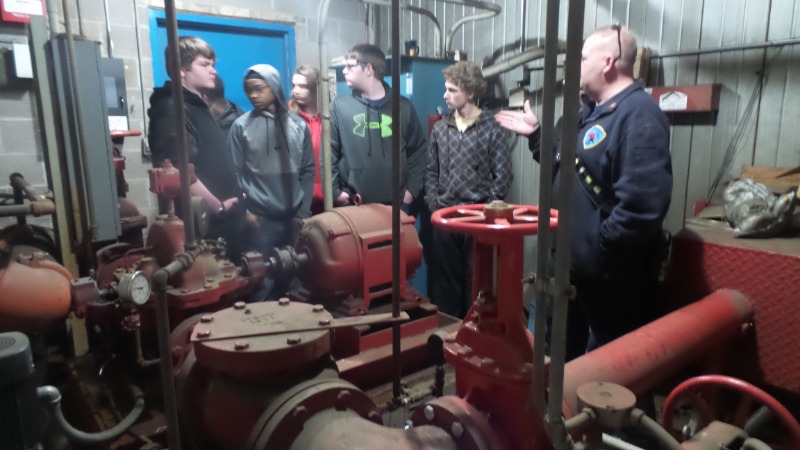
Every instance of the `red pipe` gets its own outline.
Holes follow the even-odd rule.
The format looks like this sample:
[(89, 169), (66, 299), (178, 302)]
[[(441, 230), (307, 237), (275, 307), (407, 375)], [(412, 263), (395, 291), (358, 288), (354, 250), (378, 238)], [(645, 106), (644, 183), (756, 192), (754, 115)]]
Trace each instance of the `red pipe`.
[(69, 279), (66, 273), (60, 270), (55, 270), (48, 264), (41, 264), (48, 268), (33, 268), (12, 261), (6, 268), (0, 268), (0, 331), (19, 331), (26, 332), (43, 331), (68, 314), (71, 300)]
[(662, 424), (668, 429), (667, 424), (672, 424), (673, 415), (676, 400), (689, 392), (710, 387), (721, 387), (740, 392), (743, 396), (755, 399), (775, 413), (778, 418), (786, 427), (789, 432), (794, 448), (800, 449), (800, 425), (791, 413), (773, 397), (758, 387), (739, 379), (721, 375), (703, 375), (685, 381), (672, 390), (663, 406)]
[(724, 289), (718, 290), (701, 300), (663, 317), (618, 339), (566, 364), (565, 369), (563, 413), (568, 418), (579, 412), (577, 394), (577, 388), (588, 381), (603, 381), (617, 383), (630, 389), (635, 393), (641, 393), (652, 387), (685, 365), (741, 334), (743, 325), (752, 320), (753, 308), (745, 296), (737, 291)]

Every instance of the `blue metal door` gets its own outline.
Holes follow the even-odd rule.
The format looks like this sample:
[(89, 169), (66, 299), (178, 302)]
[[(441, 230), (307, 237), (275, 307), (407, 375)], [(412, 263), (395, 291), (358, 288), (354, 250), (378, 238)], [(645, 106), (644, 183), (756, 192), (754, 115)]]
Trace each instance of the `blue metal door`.
[[(244, 20), (189, 14), (177, 14), (179, 36), (196, 36), (208, 42), (215, 51), (217, 58), (216, 68), (219, 76), (224, 82), (227, 98), (233, 101), (245, 110), (253, 109), (243, 91), (242, 87), (244, 72), (247, 68), (255, 64), (265, 63), (273, 66), (279, 71), (284, 91), (288, 95), (291, 85), (290, 79), (296, 65), (295, 40), (295, 32), (292, 26)], [(154, 81), (155, 86), (161, 86), (168, 78), (165, 66), (164, 51), (167, 45), (165, 11), (150, 9), (149, 15)]]

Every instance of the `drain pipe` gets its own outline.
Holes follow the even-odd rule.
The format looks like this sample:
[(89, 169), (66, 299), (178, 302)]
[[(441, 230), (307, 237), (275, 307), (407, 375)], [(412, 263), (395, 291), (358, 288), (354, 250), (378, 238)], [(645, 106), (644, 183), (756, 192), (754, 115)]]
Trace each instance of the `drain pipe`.
[(320, 86), (317, 91), (320, 102), (321, 125), (322, 174), (322, 179), (324, 199), (324, 211), (333, 210), (332, 183), (330, 127), (330, 86), (332, 81), (329, 74), (328, 66), (327, 45), (325, 41), (325, 37), (327, 29), (327, 22), (328, 12), (331, 0), (322, 0), (318, 10), (318, 21), (319, 25), (318, 38), (320, 65)]
[(160, 372), (163, 390), (164, 406), (164, 412), (167, 422), (167, 430), (169, 450), (180, 450), (181, 446), (175, 382), (173, 373), (174, 370), (169, 340), (170, 335), (169, 314), (166, 291), (169, 287), (169, 280), (175, 275), (192, 267), (195, 259), (201, 251), (196, 248), (176, 255), (174, 261), (154, 273), (152, 279), (160, 360)]
[[(442, 46), (441, 36), (442, 32), (440, 23), (434, 14), (429, 10), (411, 5), (401, 4), (400, 8), (419, 14), (428, 18), (434, 23), (434, 57), (442, 57), (444, 54), (444, 49)], [(359, 0), (366, 4), (370, 4), (382, 6), (391, 6), (391, 2), (387, 0)]]
[[(566, 429), (562, 416), (562, 402), (564, 394), (564, 373), (566, 350), (567, 322), (568, 303), (573, 290), (570, 284), (571, 247), (570, 234), (572, 218), (570, 214), (559, 215), (559, 232), (556, 236), (556, 256), (553, 316), (551, 362), (549, 370), (549, 393), (547, 411), (544, 422), (548, 434), (556, 450), (571, 449), (574, 444)], [(578, 132), (579, 85), (585, 0), (573, 0), (569, 2), (567, 17), (567, 50), (565, 62), (565, 84), (563, 104), (563, 119), (562, 142), (573, 142)], [(576, 146), (566, 145), (562, 147), (561, 171), (565, 174), (574, 173)], [(573, 176), (562, 176), (560, 180), (559, 192), (561, 204), (570, 205), (575, 185)], [(542, 147), (545, 154), (550, 149)]]
[(399, 0), (392, 0), (391, 14), (392, 72), (391, 70), (392, 84), (396, 88), (391, 90), (392, 114), (392, 158), (391, 165), (392, 195), (392, 209), (391, 213), (392, 231), (392, 317), (395, 319), (392, 324), (392, 348), (393, 398), (395, 405), (399, 405), (402, 393), (401, 388), (401, 322), (397, 320), (400, 316), (400, 290), (401, 276), (400, 272), (401, 258), (401, 230), (400, 215), (402, 194), (400, 184), (400, 165), (401, 137), (400, 102), (400, 41)]
[(443, 0), (447, 3), (453, 3), (486, 10), (489, 11), (464, 17), (456, 21), (451, 27), (448, 33), (446, 40), (445, 48), (448, 53), (453, 51), (452, 46), (455, 34), (461, 26), (468, 22), (495, 17), (502, 11), (502, 6), (491, 3), (471, 0)]
[[(532, 402), (536, 410), (543, 419), (546, 413), (545, 388), (545, 371), (546, 303), (547, 298), (553, 295), (553, 290), (549, 289), (550, 281), (547, 268), (549, 264), (552, 232), (550, 227), (549, 212), (552, 207), (552, 186), (554, 159), (553, 152), (547, 150), (552, 148), (555, 142), (554, 131), (556, 94), (554, 89), (543, 89), (543, 110), (540, 118), (541, 148), (546, 150), (540, 153), (539, 211), (538, 216), (539, 229), (537, 235), (537, 268), (535, 282), (534, 317), (534, 333), (532, 387)], [(555, 86), (558, 49), (556, 39), (545, 39), (544, 74), (544, 86)], [(559, 21), (559, 0), (548, 0), (546, 14), (546, 35), (557, 36)], [(569, 210), (562, 213), (569, 214)]]
[[(188, 167), (188, 153), (185, 129), (185, 116), (183, 87), (180, 80), (172, 80), (173, 119), (173, 125), (176, 137), (177, 167), (180, 173), (180, 194), (182, 215), (184, 219), (185, 245), (188, 248), (195, 245), (195, 230), (191, 212), (190, 188), (191, 182)], [(169, 74), (180, 74), (180, 56), (178, 46), (178, 27), (174, 0), (165, 0), (164, 4), (165, 8), (169, 58)]]

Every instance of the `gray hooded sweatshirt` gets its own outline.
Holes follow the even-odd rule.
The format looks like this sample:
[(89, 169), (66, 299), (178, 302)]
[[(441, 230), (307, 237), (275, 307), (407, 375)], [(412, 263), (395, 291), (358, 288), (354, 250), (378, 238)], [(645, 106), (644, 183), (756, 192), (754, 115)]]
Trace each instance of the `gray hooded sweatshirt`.
[(313, 186), (315, 169), (311, 136), (307, 126), (303, 119), (288, 110), (278, 71), (270, 65), (259, 64), (251, 67), (245, 72), (245, 79), (251, 71), (267, 82), (275, 97), (276, 113), (254, 110), (244, 114), (234, 122), (229, 133), (228, 140), (233, 157), (237, 179), (244, 194), (246, 208), (252, 213), (273, 221), (281, 221), (299, 217), (310, 217), (310, 206), (313, 195)]

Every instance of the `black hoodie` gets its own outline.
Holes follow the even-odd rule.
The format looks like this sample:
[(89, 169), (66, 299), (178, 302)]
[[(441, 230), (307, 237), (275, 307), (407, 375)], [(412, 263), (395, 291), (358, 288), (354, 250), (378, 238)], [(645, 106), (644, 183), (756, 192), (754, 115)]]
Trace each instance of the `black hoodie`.
[[(357, 90), (351, 95), (340, 96), (331, 105), (331, 144), (333, 199), (337, 198), (343, 190), (355, 191), (361, 195), (364, 203), (391, 203), (391, 160), (392, 144), (391, 88), (384, 83), (386, 94), (374, 109)], [(416, 198), (421, 194), (428, 158), (425, 133), (420, 124), (416, 112), (408, 99), (400, 97), (401, 141), (401, 196), (406, 189)]]
[[(194, 164), (196, 175), (214, 196), (221, 201), (234, 197), (242, 197), (234, 171), (232, 159), (227, 147), (227, 136), (219, 127), (211, 114), (205, 101), (195, 94), (184, 88), (184, 103), (189, 163)], [(171, 82), (167, 81), (162, 88), (155, 88), (150, 98), (148, 142), (150, 146), (153, 166), (160, 167), (166, 158), (177, 164), (176, 143), (173, 115), (173, 107)], [(244, 216), (238, 208), (220, 217), (212, 217), (207, 238), (225, 237), (231, 252), (236, 252), (239, 239), (237, 229), (238, 223)]]

